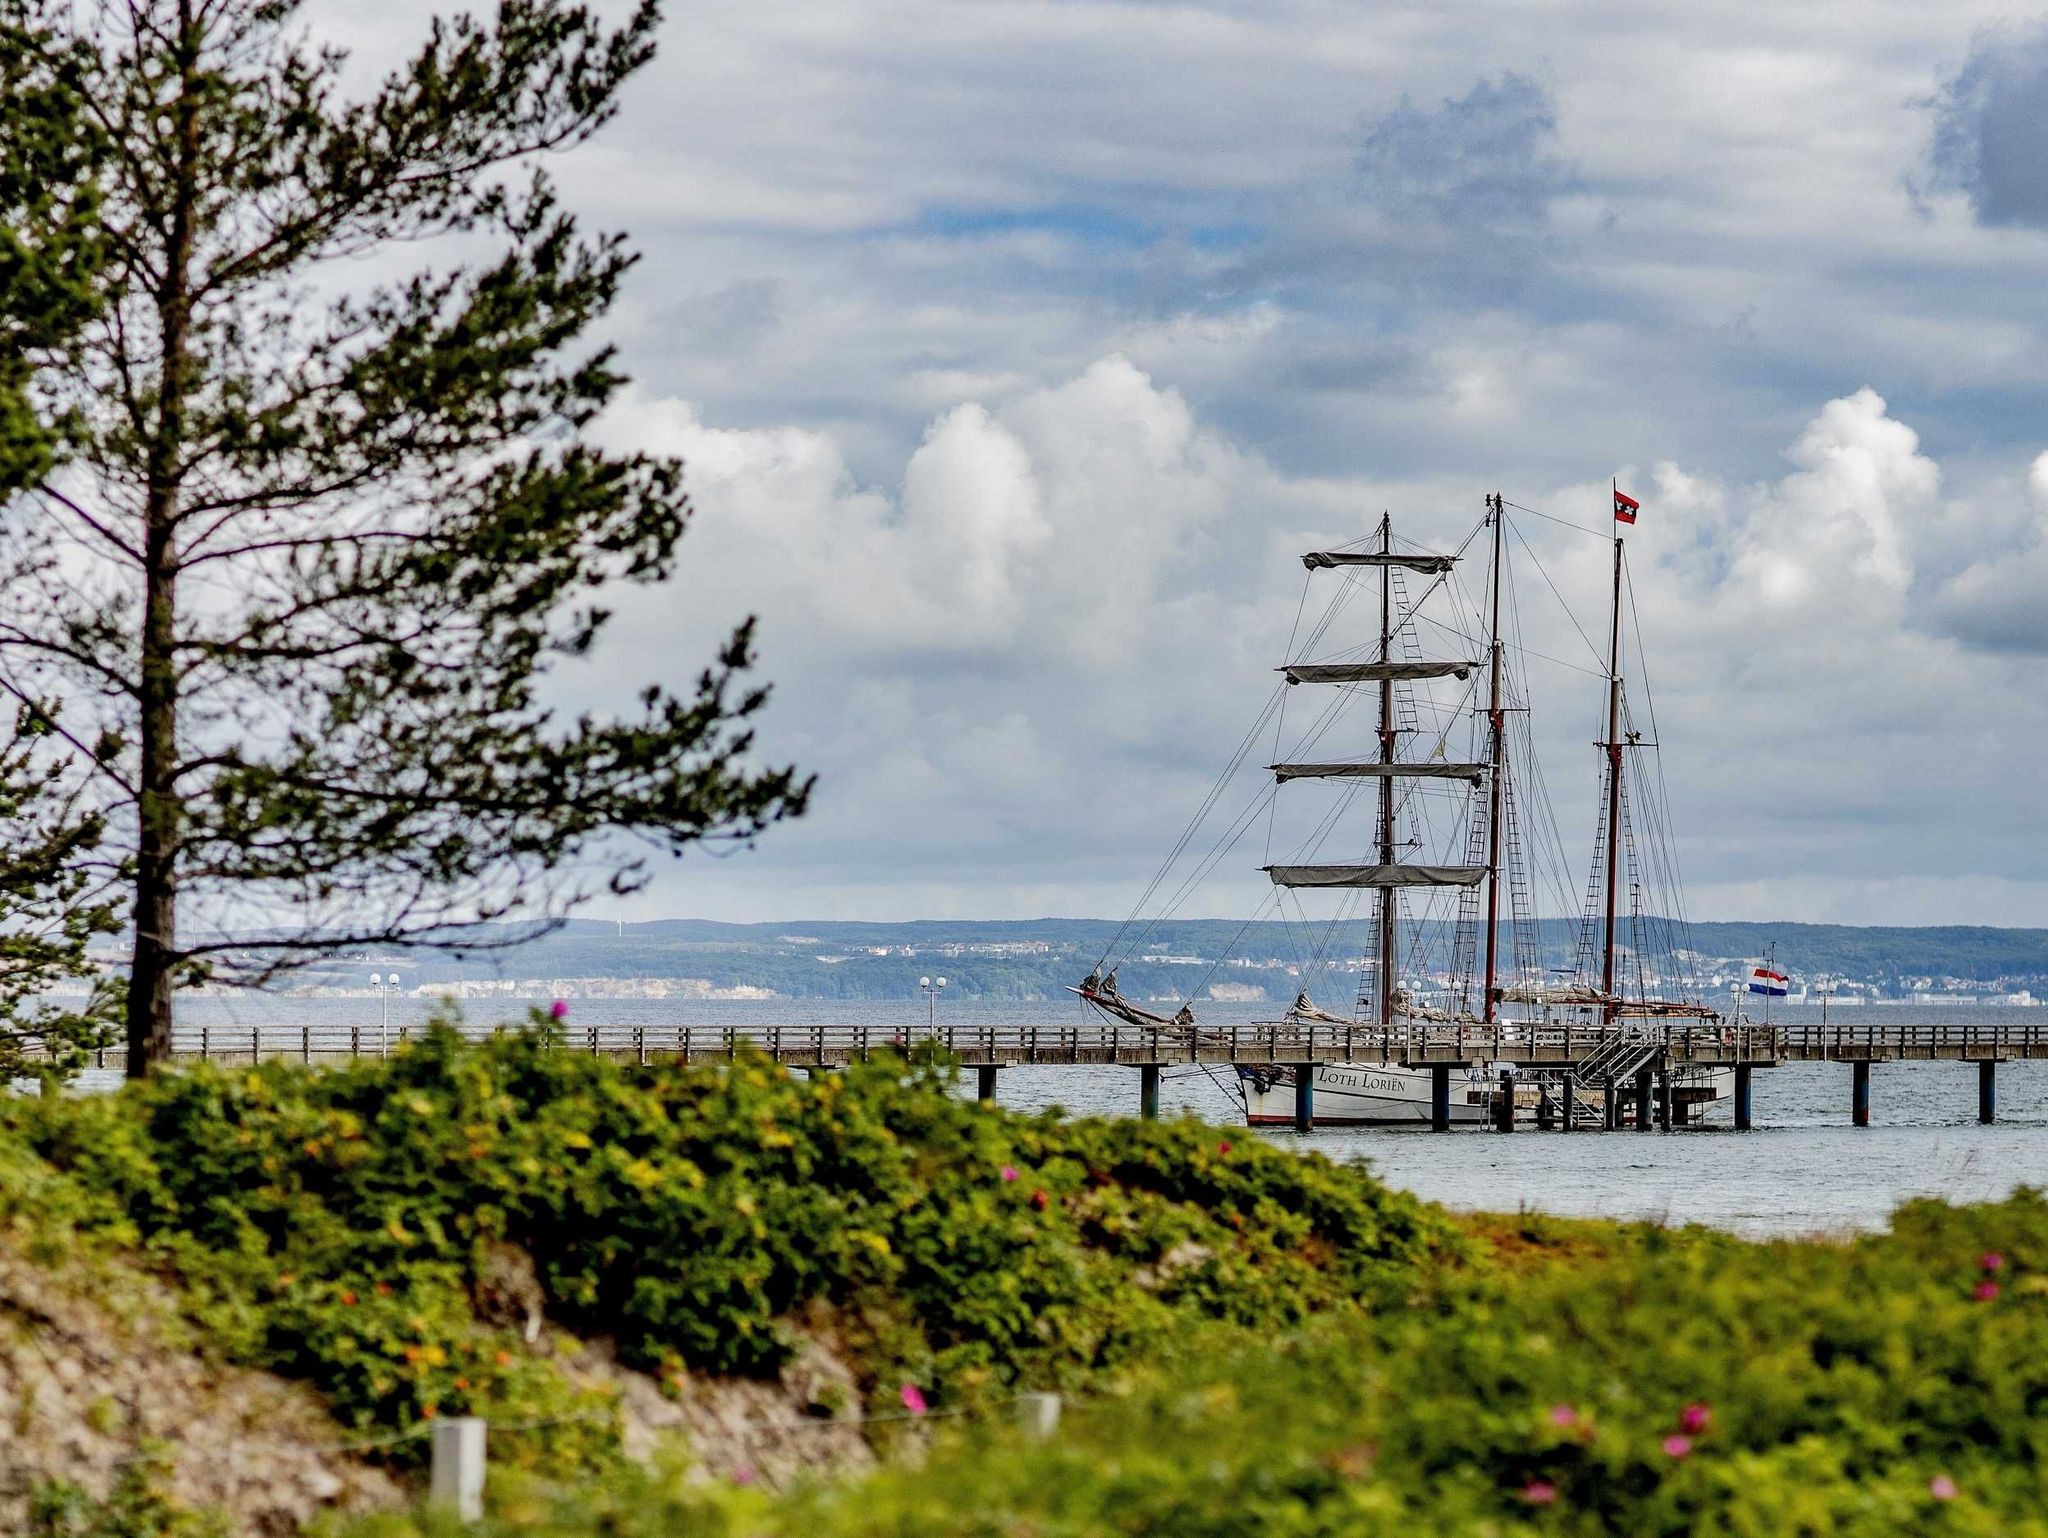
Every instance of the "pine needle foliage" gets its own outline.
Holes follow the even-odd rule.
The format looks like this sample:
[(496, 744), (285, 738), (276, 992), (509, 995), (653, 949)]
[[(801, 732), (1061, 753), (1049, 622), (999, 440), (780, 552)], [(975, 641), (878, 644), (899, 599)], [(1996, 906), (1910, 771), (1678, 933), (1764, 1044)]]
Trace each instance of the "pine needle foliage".
[[(678, 690), (654, 683), (618, 715), (560, 713), (554, 676), (591, 650), (607, 623), (606, 589), (666, 578), (690, 513), (679, 462), (599, 449), (585, 431), (624, 381), (609, 349), (591, 341), (635, 259), (620, 236), (584, 234), (538, 164), (596, 134), (655, 45), (652, 0), (615, 25), (562, 0), (503, 0), (493, 18), (433, 19), (412, 59), (364, 91), (349, 88), (340, 51), (315, 45), (294, 0), (140, 0), (116, 7), (49, 6), (18, 68), (72, 81), (86, 116), (94, 211), (92, 319), (48, 349), (24, 386), (31, 415), (60, 432), (58, 462), (9, 513), (0, 554), (0, 676), (29, 696), (64, 696), (63, 732), (95, 779), (126, 869), (135, 942), (125, 1013), (131, 1074), (168, 1054), (174, 988), (209, 974), (262, 983), (321, 953), (386, 940), (462, 946), (469, 926), (517, 919), (544, 928), (591, 894), (644, 884), (650, 854), (754, 835), (804, 806), (808, 782), (751, 760), (751, 620)], [(11, 112), (0, 162), (56, 153), (34, 113)]]
[[(89, 55), (51, 30), (36, 5), (0, 0), (0, 98), (7, 102), (6, 127), (0, 130), (0, 497), (33, 485), (48, 473), (60, 449), (64, 424), (50, 420), (34, 389), (38, 372), (72, 345), (98, 308), (102, 253), (95, 171), (100, 143), (85, 100)], [(96, 858), (104, 820), (87, 800), (43, 704), (16, 689), (11, 700), (0, 695), (0, 764), (0, 839), (0, 1083), (26, 1072), (65, 1074), (105, 1045), (113, 997), (85, 953), (88, 942), (115, 929), (108, 871)]]
[(11, 738), (0, 739), (0, 877), (0, 1084), (23, 1075), (68, 1076), (114, 1042), (121, 998), (118, 980), (98, 967), (87, 951), (94, 941), (108, 941), (119, 932), (117, 894), (121, 872), (108, 867), (99, 848), (105, 825), (83, 801), (78, 778), (63, 754), (51, 752), (50, 714), (32, 705), (18, 711)]

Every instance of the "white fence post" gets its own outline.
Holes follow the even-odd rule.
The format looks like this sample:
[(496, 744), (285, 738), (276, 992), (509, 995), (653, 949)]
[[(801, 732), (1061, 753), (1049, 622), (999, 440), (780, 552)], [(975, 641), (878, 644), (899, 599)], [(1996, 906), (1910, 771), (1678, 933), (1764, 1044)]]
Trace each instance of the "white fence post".
[(1016, 1406), (1017, 1421), (1028, 1440), (1044, 1440), (1053, 1435), (1059, 1424), (1062, 1406), (1061, 1395), (1042, 1391), (1018, 1395)]
[(486, 1463), (486, 1421), (475, 1417), (456, 1417), (438, 1421), (433, 1425), (428, 1505), (451, 1510), (458, 1520), (470, 1524), (482, 1518)]

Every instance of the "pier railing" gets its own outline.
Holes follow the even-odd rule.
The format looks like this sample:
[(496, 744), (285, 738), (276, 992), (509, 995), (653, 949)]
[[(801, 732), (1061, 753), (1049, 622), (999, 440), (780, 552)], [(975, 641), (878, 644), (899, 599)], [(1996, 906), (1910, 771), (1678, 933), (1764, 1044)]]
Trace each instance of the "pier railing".
[[(2019, 1010), (2008, 1020), (1718, 1026), (1701, 1023), (1468, 1024), (1405, 1022), (1389, 1029), (1370, 1023), (1250, 1023), (1180, 1029), (1105, 1022), (946, 1024), (573, 1024), (561, 1033), (564, 1048), (631, 1060), (717, 1060), (753, 1050), (793, 1066), (835, 1066), (932, 1042), (971, 1066), (1209, 1063), (1248, 1066), (1341, 1062), (1414, 1065), (1498, 1063), (1566, 1067), (1593, 1061), (1624, 1037), (1651, 1039), (1670, 1062), (1709, 1066), (1814, 1061), (1986, 1060), (2048, 1057), (2048, 1021)], [(175, 1056), (247, 1062), (277, 1056), (319, 1061), (378, 1056), (419, 1034), (415, 1027), (186, 1024), (174, 1031)], [(485, 1038), (506, 1028), (471, 1024), (463, 1034)]]

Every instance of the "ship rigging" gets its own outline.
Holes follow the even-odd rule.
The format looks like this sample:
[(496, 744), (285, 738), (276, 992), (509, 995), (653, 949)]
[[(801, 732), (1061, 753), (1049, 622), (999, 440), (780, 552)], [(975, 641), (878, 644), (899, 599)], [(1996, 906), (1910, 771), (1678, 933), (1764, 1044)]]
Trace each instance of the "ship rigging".
[[(1077, 991), (1087, 1007), (1136, 1026), (1199, 1036), (1200, 995), (1227, 955), (1185, 997), (1132, 999), (1118, 977), (1158, 928), (1263, 824), (1269, 892), (1238, 933), (1267, 916), (1284, 920), (1300, 985), (1286, 1021), (1377, 1026), (1382, 1043), (1421, 1022), (1512, 1032), (1567, 1020), (1626, 1038), (1645, 1017), (1719, 1019), (1703, 1002), (1688, 929), (1623, 536), (1636, 504), (1616, 489), (1606, 650), (1596, 649), (1511, 513), (1565, 522), (1489, 495), (1480, 522), (1450, 551), (1425, 550), (1397, 537), (1389, 515), (1364, 540), (1306, 552), (1302, 616), (1319, 580), (1336, 583), (1316, 621), (1296, 626), (1273, 694), (1138, 904)], [(1593, 674), (1604, 683), (1599, 806), (1583, 901), (1573, 901), (1569, 860), (1544, 781), (1527, 676), (1541, 663)], [(1261, 1104), (1291, 1072), (1317, 1074), (1318, 1122), (1417, 1122), (1428, 1115), (1426, 1071), (1338, 1064), (1246, 1073), (1241, 1083), (1252, 1122), (1293, 1120)], [(1592, 655), (1594, 667), (1565, 662), (1529, 643), (1517, 577), (1529, 568), (1569, 623)], [(1475, 1070), (1457, 1120), (1497, 1116), (1502, 1095), (1536, 1103), (1552, 1089), (1539, 1080), (1503, 1089), (1490, 1070)], [(1272, 752), (1258, 786), (1198, 857), (1195, 850), (1270, 727)], [(1327, 651), (1356, 598), (1376, 597), (1377, 623), (1361, 643)], [(1369, 706), (1368, 753), (1318, 750)], [(1537, 914), (1538, 895), (1554, 914), (1576, 911), (1569, 966), (1556, 965), (1566, 947)], [(1324, 801), (1283, 841), (1283, 805), (1320, 785)], [(1638, 725), (1625, 676), (1625, 635), (1634, 639), (1646, 719)], [(1325, 696), (1305, 726), (1287, 735), (1290, 699), (1302, 690)], [(1476, 595), (1459, 584), (1459, 568), (1479, 545), (1485, 577)], [(1348, 1016), (1321, 1005), (1347, 970)], [(1371, 840), (1343, 843), (1369, 808)], [(1311, 917), (1302, 896), (1334, 904), (1326, 917)]]

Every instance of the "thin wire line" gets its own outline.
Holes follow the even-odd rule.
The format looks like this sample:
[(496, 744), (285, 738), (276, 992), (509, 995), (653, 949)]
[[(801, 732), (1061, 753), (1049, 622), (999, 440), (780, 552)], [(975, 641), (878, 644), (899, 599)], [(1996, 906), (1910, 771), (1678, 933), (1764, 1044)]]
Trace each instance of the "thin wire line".
[[(1513, 533), (1530, 557), (1574, 629), (1597, 663), (1603, 661), (1601, 653), (1579, 624), (1569, 605), (1526, 539), (1514, 525), (1508, 525), (1509, 532)], [(1606, 676), (1604, 669), (1601, 676)]]
[(1611, 533), (1605, 534), (1598, 530), (1589, 528), (1543, 512), (1517, 504), (1508, 503), (1507, 506), (1560, 525), (1597, 538), (1612, 538)]

